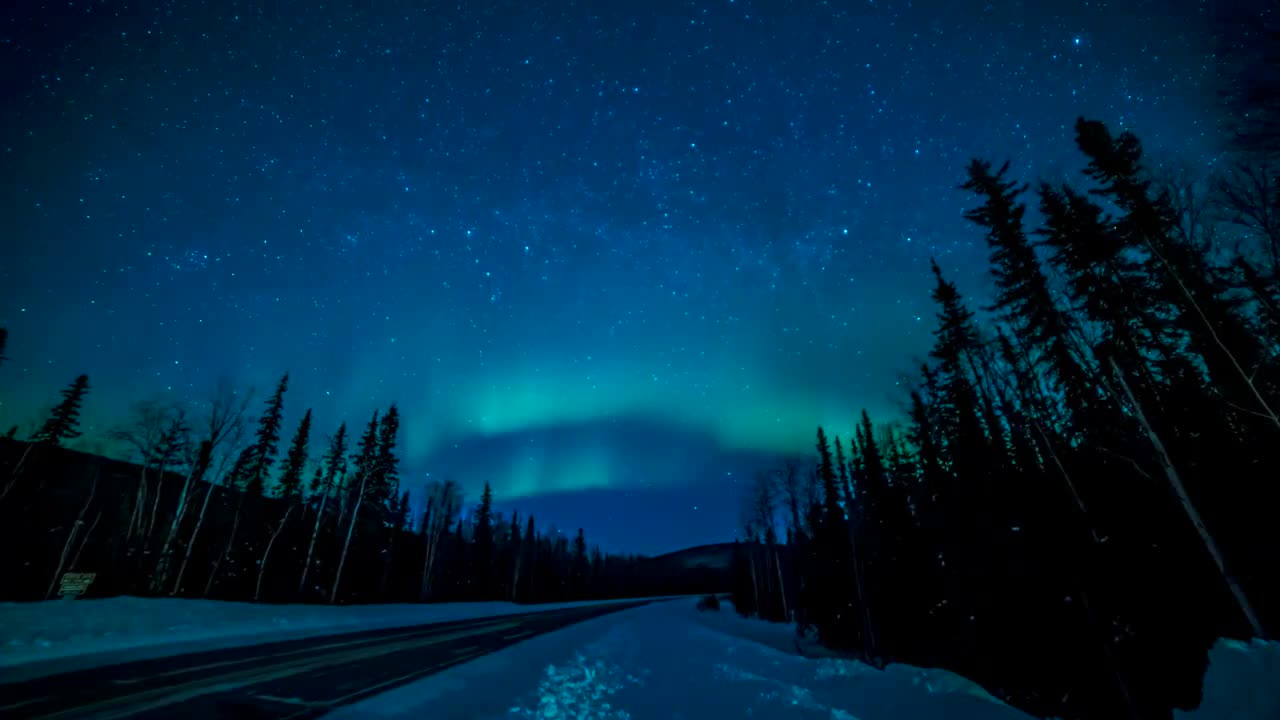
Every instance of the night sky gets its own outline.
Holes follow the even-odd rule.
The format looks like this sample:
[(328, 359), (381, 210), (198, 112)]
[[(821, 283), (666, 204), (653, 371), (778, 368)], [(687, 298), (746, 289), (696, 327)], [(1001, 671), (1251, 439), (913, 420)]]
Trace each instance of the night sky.
[(404, 487), (454, 476), (472, 497), (490, 480), (503, 508), (536, 512), (540, 526), (580, 527), (607, 550), (653, 552), (732, 538), (738, 524), (740, 483), (787, 453), (808, 453), (818, 423), (844, 433), (861, 407), (887, 420), (904, 406), (907, 379), (931, 343), (930, 256), (980, 304), (986, 292), (984, 241), (959, 215), (972, 200), (955, 189), (971, 156), (1011, 160), (1023, 179), (1075, 177), (1081, 165), (1070, 138), (1078, 114), (1137, 132), (1155, 156), (1206, 158), (1220, 145), (1212, 120), (1211, 3), (1074, 1), (590, 2), (76, 2), (6, 5), (0, 28), (0, 208), (0, 324), (10, 328), (9, 360), (0, 370), (0, 423), (29, 429), (79, 372), (91, 375), (83, 448), (98, 449), (134, 401), (158, 395), (204, 400), (219, 375), (264, 394), (287, 369), (286, 440), (305, 407), (314, 408), (321, 437), (394, 402), (401, 406)]

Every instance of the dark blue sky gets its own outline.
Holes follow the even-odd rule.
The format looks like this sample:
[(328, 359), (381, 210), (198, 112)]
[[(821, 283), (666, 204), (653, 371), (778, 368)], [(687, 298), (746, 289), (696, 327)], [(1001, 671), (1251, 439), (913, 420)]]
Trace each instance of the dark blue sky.
[(902, 379), (926, 352), (934, 313), (928, 299), (930, 256), (979, 301), (986, 286), (982, 237), (959, 218), (969, 199), (955, 189), (970, 157), (1011, 158), (1019, 177), (1063, 179), (1079, 170), (1069, 131), (1078, 114), (1136, 131), (1156, 156), (1205, 157), (1219, 145), (1212, 121), (1211, 3), (1174, 2), (748, 2), (265, 2), (65, 2), (7, 8), (0, 31), (0, 180), (4, 201), (0, 265), (0, 323), (10, 328), (9, 361), (0, 371), (0, 421), (28, 428), (78, 372), (92, 377), (84, 448), (99, 448), (134, 400), (160, 395), (202, 400), (220, 374), (265, 392), (286, 369), (293, 379), (286, 403), (290, 425), (310, 406), (322, 432), (399, 402), (406, 488), (448, 474), (473, 495), (489, 480), (506, 507), (536, 509), (540, 524), (581, 528), (608, 549), (653, 552), (731, 537), (738, 522), (738, 480), (783, 454), (808, 451), (816, 424), (845, 432), (861, 407), (887, 419), (903, 405)]

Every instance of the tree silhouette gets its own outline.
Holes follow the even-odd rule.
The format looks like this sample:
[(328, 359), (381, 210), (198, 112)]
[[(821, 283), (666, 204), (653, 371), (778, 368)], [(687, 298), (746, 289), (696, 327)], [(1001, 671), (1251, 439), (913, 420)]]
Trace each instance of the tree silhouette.
[(283, 396), (287, 389), (289, 376), (286, 372), (279, 382), (275, 391), (266, 402), (267, 408), (259, 421), (256, 437), (238, 479), (245, 494), (255, 498), (263, 494), (269, 468), (274, 461), (280, 436), (283, 411)]
[(61, 394), (63, 398), (53, 409), (48, 417), (32, 437), (33, 442), (53, 446), (60, 446), (64, 441), (80, 437), (81, 434), (78, 429), (81, 407), (89, 387), (88, 375), (81, 374)]
[(295, 501), (300, 497), (301, 491), (302, 476), (307, 459), (309, 439), (312, 420), (312, 411), (308, 409), (300, 422), (287, 454), (282, 463), (282, 474), (279, 482), (280, 496)]

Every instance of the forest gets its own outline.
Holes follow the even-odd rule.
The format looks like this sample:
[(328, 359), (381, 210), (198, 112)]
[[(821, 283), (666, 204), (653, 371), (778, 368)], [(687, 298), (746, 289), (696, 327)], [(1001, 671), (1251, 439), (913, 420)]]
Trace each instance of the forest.
[[(581, 528), (573, 537), (554, 529), (539, 529), (534, 517), (497, 514), (489, 485), (468, 513), (460, 486), (452, 480), (433, 481), (411, 493), (400, 478), (396, 448), (400, 419), (396, 406), (374, 414), (357, 434), (342, 424), (323, 442), (313, 436), (313, 416), (307, 410), (286, 446), (282, 448), (282, 415), (289, 382), (287, 373), (264, 402), (221, 382), (195, 418), (181, 405), (154, 399), (137, 403), (130, 418), (110, 433), (113, 440), (133, 451), (137, 464), (70, 450), (64, 444), (79, 436), (79, 416), (91, 386), (83, 374), (62, 392), (62, 399), (28, 441), (15, 440), (16, 426), (0, 442), (0, 541), (8, 549), (0, 559), (0, 600), (37, 600), (57, 597), (64, 573), (95, 573), (88, 597), (125, 594), (265, 602), (345, 603), (506, 600), (529, 603), (704, 592), (723, 580), (695, 572), (680, 572), (648, 558), (607, 554), (589, 545)], [(0, 329), (0, 363), (6, 337)]]
[(986, 238), (995, 297), (979, 308), (933, 264), (936, 327), (903, 423), (874, 424), (865, 412), (849, 438), (818, 428), (814, 466), (791, 464), (757, 476), (743, 515), (744, 537), (734, 561), (734, 599), (737, 611), (810, 629), (820, 644), (881, 666), (894, 661), (951, 669), (984, 684), (994, 695), (1037, 716), (1171, 718), (1172, 709), (1197, 707), (1209, 649), (1218, 638), (1265, 638), (1280, 622), (1280, 525), (1274, 521), (1280, 490), (1280, 179), (1271, 152), (1248, 152), (1206, 180), (1152, 165), (1135, 136), (1081, 117), (1073, 131), (1085, 164), (1083, 184), (1014, 181), (1009, 165), (973, 160), (960, 187), (973, 197), (964, 218)]

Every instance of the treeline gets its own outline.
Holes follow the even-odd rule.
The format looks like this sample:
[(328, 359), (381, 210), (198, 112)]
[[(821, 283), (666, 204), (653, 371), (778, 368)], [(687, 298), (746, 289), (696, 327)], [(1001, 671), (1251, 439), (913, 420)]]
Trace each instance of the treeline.
[[(1038, 716), (1156, 718), (1198, 705), (1208, 650), (1218, 637), (1263, 637), (1280, 623), (1280, 523), (1280, 259), (1280, 174), (1261, 157), (1232, 168), (1207, 187), (1162, 177), (1147, 165), (1138, 138), (1080, 118), (1075, 140), (1086, 161), (1087, 187), (1042, 183), (1028, 189), (988, 162), (973, 161), (963, 186), (975, 199), (965, 217), (986, 235), (995, 294), (984, 323), (935, 263), (935, 339), (904, 424), (876, 427), (865, 413), (847, 443), (817, 430), (817, 463), (808, 474), (793, 466), (757, 479), (735, 568), (734, 599), (739, 610), (811, 629), (821, 643), (881, 666), (890, 662), (945, 667), (977, 680), (997, 696)], [(1026, 218), (1030, 202), (1040, 216), (1034, 228)]]
[(78, 436), (79, 412), (90, 390), (87, 376), (77, 378), (39, 429), (27, 441), (17, 441), (15, 427), (0, 444), (0, 572), (0, 600), (35, 600), (57, 596), (60, 576), (68, 572), (97, 573), (89, 594), (191, 597), (249, 601), (334, 603), (507, 600), (532, 603), (702, 591), (698, 578), (672, 576), (639, 557), (607, 555), (589, 545), (581, 529), (572, 538), (555, 530), (541, 532), (534, 519), (496, 513), (488, 484), (473, 511), (463, 514), (463, 495), (454, 481), (434, 481), (412, 493), (400, 477), (396, 447), (400, 417), (396, 406), (375, 413), (357, 433), (343, 425), (323, 442), (314, 437), (312, 412), (306, 411), (285, 448), (281, 448), (284, 402), (289, 382), (286, 374), (252, 420), (252, 397), (222, 383), (196, 418), (182, 406), (150, 401), (137, 404), (129, 422), (112, 432), (113, 439), (134, 449), (137, 465), (73, 451), (63, 446)]

